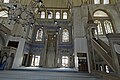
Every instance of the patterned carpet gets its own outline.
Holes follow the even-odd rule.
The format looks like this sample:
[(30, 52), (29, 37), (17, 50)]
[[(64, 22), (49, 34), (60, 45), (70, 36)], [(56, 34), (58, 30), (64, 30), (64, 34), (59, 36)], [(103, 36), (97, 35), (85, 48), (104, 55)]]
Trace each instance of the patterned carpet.
[(72, 72), (72, 69), (63, 69), (61, 70), (57, 69), (59, 70), (55, 69), (50, 69), (52, 70), (48, 69), (45, 69), (41, 70), (43, 69), (38, 70), (34, 69), (35, 70), (28, 70), (21, 69), (19, 70), (6, 70), (0, 71), (0, 80), (105, 80), (99, 77), (93, 76), (88, 73), (81, 73), (74, 70)]

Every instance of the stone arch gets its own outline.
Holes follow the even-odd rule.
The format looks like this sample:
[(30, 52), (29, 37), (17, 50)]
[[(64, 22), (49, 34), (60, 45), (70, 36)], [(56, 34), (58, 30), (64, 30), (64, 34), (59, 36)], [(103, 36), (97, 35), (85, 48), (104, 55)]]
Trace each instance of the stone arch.
[(92, 15), (94, 15), (94, 13), (98, 11), (102, 11), (108, 15), (108, 17), (110, 17), (111, 19), (111, 17), (108, 12), (102, 9), (98, 9), (94, 11), (93, 11)]
[(97, 6), (96, 8), (96, 6), (92, 8), (91, 12), (92, 14), (96, 11), (98, 10), (102, 10), (102, 11), (106, 12), (111, 19), (114, 26), (115, 31), (116, 33), (120, 33), (120, 30), (119, 25), (120, 27), (119, 20), (120, 20), (119, 15), (116, 10), (112, 7), (101, 6)]

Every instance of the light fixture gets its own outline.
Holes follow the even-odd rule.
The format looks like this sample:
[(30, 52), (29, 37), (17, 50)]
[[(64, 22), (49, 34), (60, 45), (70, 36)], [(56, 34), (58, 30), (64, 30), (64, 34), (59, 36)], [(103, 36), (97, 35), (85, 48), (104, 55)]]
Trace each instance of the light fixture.
[(38, 11), (39, 15), (41, 12), (39, 9)]
[(43, 3), (43, 1), (41, 0), (35, 0), (35, 2), (38, 2)]
[(5, 33), (5, 37), (7, 34), (8, 33)]
[(58, 26), (59, 30), (63, 29), (61, 27), (61, 26)]
[(47, 14), (50, 15), (51, 13), (52, 12), (48, 11)]
[(58, 35), (58, 31), (56, 31), (56, 35)]
[(54, 24), (58, 25), (57, 24), (59, 23), (55, 20), (54, 19)]
[(42, 0), (38, 0), (42, 3), (44, 2)]
[(43, 29), (45, 27), (42, 26), (41, 28)]
[(13, 9), (17, 8), (17, 5), (16, 4), (12, 6), (15, 8)]
[(18, 15), (17, 18), (20, 18), (20, 15)]
[(31, 23), (31, 26), (35, 25), (33, 24), (35, 23)]
[(10, 10), (10, 8), (11, 7), (7, 6), (8, 10)]
[(53, 36), (56, 37), (56, 35)]
[[(41, 8), (45, 8), (45, 5), (43, 4), (43, 0), (34, 0), (35, 4), (35, 6), (33, 5), (34, 6), (29, 6), (29, 7), (25, 5), (24, 7), (21, 3), (17, 3), (15, 2), (12, 4), (7, 4), (3, 7), (7, 7), (6, 8), (8, 12), (8, 19), (7, 23), (9, 26), (13, 26), (17, 23), (21, 25), (22, 25), (23, 30), (26, 32), (27, 32), (27, 28), (30, 27), (32, 29), (35, 25), (36, 23), (37, 25), (35, 14), (34, 16), (34, 12), (38, 13), (39, 15), (41, 11)], [(54, 23), (57, 24), (57, 22)], [(43, 25), (42, 29), (44, 27)], [(52, 13), (47, 13), (50, 14)], [(38, 7), (35, 7), (36, 6)]]

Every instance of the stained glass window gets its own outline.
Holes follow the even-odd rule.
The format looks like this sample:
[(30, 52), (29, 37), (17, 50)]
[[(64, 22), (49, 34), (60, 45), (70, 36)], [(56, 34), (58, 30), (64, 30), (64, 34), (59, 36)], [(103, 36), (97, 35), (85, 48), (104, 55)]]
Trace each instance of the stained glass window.
[(94, 4), (100, 4), (100, 0), (94, 0)]
[(4, 3), (9, 3), (9, 0), (4, 0)]
[[(101, 23), (99, 20), (95, 20), (94, 23), (98, 24), (97, 27), (98, 33), (99, 35), (103, 35), (103, 31)], [(95, 34), (97, 34), (97, 31), (95, 31)]]
[(111, 22), (107, 20), (104, 21), (104, 25), (106, 33), (106, 34), (111, 33), (113, 33), (113, 30)]
[(45, 17), (45, 12), (43, 10), (41, 13), (41, 18), (44, 19)]
[(63, 19), (67, 19), (67, 12), (63, 12)]
[(108, 17), (108, 15), (104, 12), (100, 10), (99, 10), (94, 13), (94, 17)]
[(64, 67), (68, 67), (68, 56), (62, 56), (62, 66)]
[(53, 17), (53, 13), (54, 12), (50, 11), (48, 13), (48, 19), (52, 19)]
[(43, 29), (39, 29), (37, 32), (36, 37), (36, 41), (42, 41), (43, 35)]
[(66, 29), (64, 29), (62, 33), (62, 42), (69, 42), (69, 31)]
[(103, 4), (104, 3), (105, 4), (109, 4), (109, 0), (104, 0)]
[(56, 19), (60, 19), (60, 12), (56, 12)]

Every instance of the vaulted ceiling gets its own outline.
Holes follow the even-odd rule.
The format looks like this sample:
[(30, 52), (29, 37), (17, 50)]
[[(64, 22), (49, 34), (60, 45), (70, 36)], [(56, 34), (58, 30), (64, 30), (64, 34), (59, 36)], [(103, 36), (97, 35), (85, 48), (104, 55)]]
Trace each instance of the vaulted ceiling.
[[(82, 1), (84, 2), (88, 0), (43, 0), (42, 0), (45, 6), (48, 7), (67, 7), (69, 2), (70, 3), (73, 4), (71, 3), (76, 4), (81, 4)], [(21, 3), (26, 5), (27, 3), (27, 5), (30, 4), (30, 3), (36, 1), (34, 0), (15, 0), (20, 2), (21, 2)]]
[[(71, 5), (71, 7), (74, 6), (80, 6), (82, 4), (93, 4), (94, 2), (94, 0), (42, 0), (43, 4), (45, 7), (56, 8), (70, 8)], [(15, 3), (13, 2), (17, 3), (16, 2), (19, 3), (21, 3), (23, 5), (29, 5), (33, 7), (34, 7), (40, 3), (35, 2), (39, 0), (9, 0), (11, 4), (12, 3)], [(114, 4), (118, 2), (116, 1), (120, 1), (120, 0), (110, 0), (110, 4)], [(1, 3), (0, 5), (0, 11), (1, 10), (5, 9), (1, 6)], [(0, 4), (1, 2), (2, 4), (4, 0), (0, 0)], [(102, 2), (104, 1), (102, 0), (101, 0)]]
[[(93, 0), (42, 0), (45, 6), (48, 7), (67, 7), (68, 5), (68, 3), (70, 3), (74, 6), (79, 6), (84, 3), (93, 3), (95, 1)], [(20, 2), (21, 2), (21, 3), (26, 5), (31, 4), (29, 3), (36, 1), (34, 0), (15, 0)], [(110, 3), (115, 3), (120, 0), (110, 0)], [(102, 1), (104, 0), (100, 0)]]
[[(80, 6), (82, 4), (86, 3), (90, 4), (94, 2), (94, 0), (42, 0), (44, 5), (46, 6), (44, 7), (62, 7), (60, 8), (65, 7), (63, 8), (68, 7), (69, 4), (72, 4), (72, 6)], [(16, 2), (14, 1), (22, 3), (22, 5), (30, 5), (34, 3), (34, 2), (38, 0), (10, 0), (10, 2)], [(115, 3), (120, 0), (110, 0), (110, 3)], [(1, 3), (3, 0), (0, 0)], [(100, 0), (102, 1), (104, 0)]]

